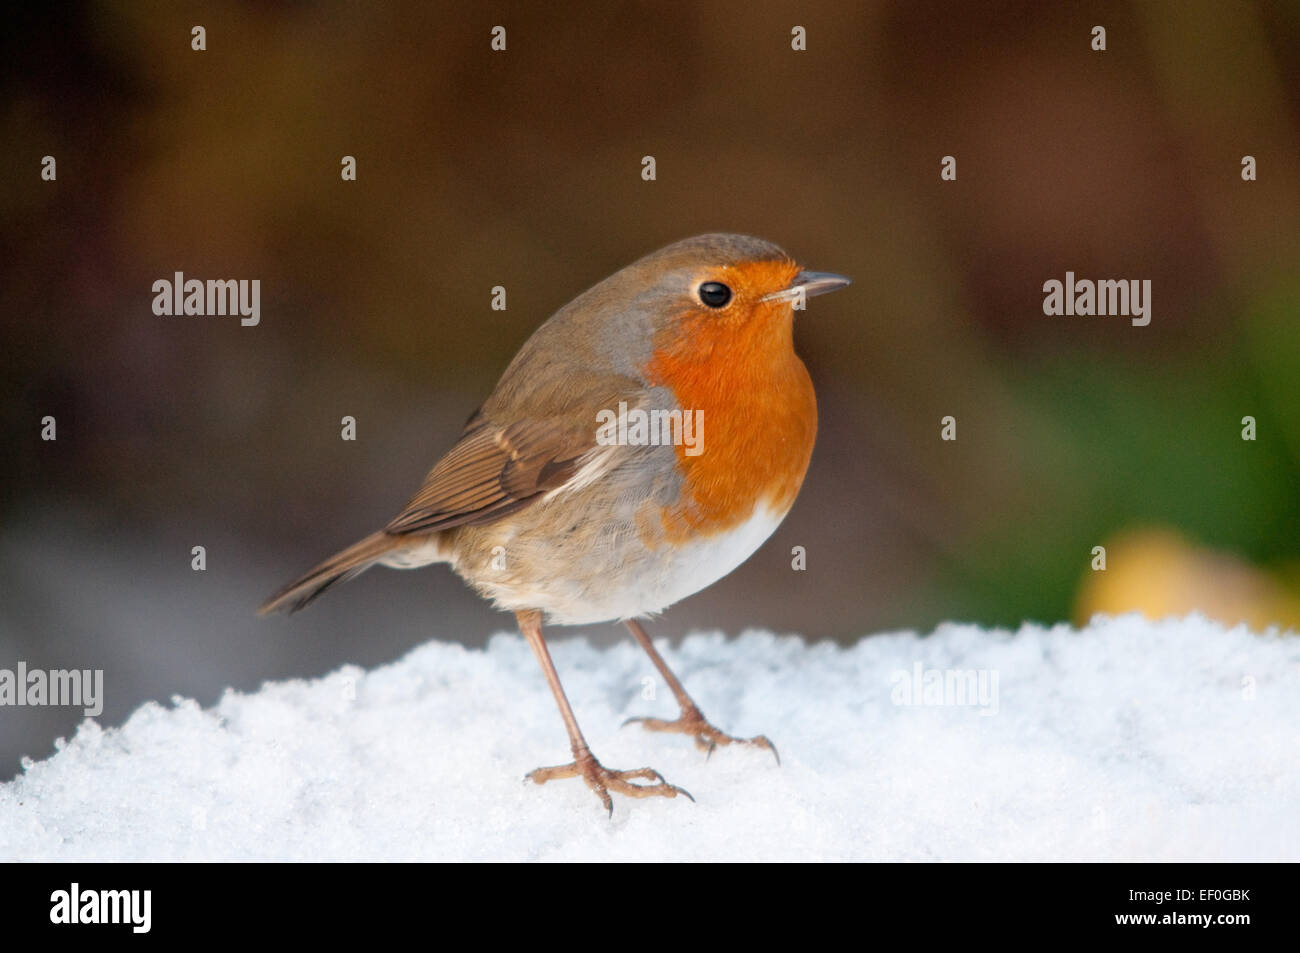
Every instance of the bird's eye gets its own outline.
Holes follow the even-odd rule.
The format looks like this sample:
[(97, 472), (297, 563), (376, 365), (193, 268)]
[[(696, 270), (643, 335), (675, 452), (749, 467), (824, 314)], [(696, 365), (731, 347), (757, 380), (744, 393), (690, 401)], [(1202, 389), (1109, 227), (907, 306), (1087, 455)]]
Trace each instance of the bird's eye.
[(710, 281), (700, 285), (698, 291), (699, 298), (705, 305), (711, 308), (721, 308), (727, 305), (732, 297), (732, 291), (728, 286), (720, 282)]

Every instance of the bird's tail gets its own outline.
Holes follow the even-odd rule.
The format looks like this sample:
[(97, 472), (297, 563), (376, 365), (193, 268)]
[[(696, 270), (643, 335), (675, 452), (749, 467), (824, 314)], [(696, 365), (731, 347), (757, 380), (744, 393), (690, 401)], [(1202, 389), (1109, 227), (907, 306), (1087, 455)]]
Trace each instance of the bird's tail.
[(303, 608), (333, 585), (353, 578), (381, 560), (401, 544), (392, 536), (382, 531), (370, 535), (318, 565), (300, 578), (277, 591), (259, 607), (258, 615), (266, 615), (282, 610), (292, 613)]

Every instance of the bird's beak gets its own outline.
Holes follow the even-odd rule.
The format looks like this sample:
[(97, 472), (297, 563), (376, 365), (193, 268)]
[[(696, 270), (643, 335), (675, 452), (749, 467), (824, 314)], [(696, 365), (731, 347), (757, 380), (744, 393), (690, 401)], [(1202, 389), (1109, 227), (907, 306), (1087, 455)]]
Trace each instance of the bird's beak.
[(779, 301), (793, 301), (831, 292), (850, 285), (852, 280), (839, 274), (801, 270), (795, 277), (788, 288), (764, 296), (761, 300), (768, 302)]

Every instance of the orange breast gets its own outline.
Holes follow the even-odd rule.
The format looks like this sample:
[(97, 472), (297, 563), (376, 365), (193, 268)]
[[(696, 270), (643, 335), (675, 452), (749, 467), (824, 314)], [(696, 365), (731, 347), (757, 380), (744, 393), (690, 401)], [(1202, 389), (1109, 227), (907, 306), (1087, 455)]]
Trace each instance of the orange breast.
[[(782, 515), (792, 504), (800, 488), (811, 457), (817, 425), (816, 399), (808, 372), (792, 347), (793, 312), (789, 304), (755, 304), (734, 315), (689, 313), (658, 345), (645, 374), (652, 383), (670, 388), (684, 411), (703, 411), (702, 453), (691, 457), (682, 445), (675, 448), (686, 486), (682, 500), (659, 513), (666, 537), (672, 542), (724, 532), (744, 522), (759, 503)], [(770, 263), (767, 267), (789, 269), (792, 278), (795, 268), (787, 263)]]

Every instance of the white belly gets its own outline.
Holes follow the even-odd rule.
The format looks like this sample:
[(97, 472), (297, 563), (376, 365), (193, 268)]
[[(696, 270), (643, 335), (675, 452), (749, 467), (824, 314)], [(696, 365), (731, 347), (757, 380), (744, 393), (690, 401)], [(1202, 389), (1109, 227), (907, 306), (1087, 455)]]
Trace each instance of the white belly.
[(659, 613), (675, 603), (707, 587), (732, 572), (763, 544), (780, 524), (785, 514), (777, 514), (760, 505), (746, 522), (729, 531), (695, 540), (676, 548), (655, 550), (652, 557), (640, 572), (611, 574), (608, 585), (586, 589), (581, 599), (567, 599), (554, 589), (546, 593), (536, 593), (535, 598), (546, 610), (552, 621), (562, 624), (577, 625), (639, 617)]
[[(584, 625), (653, 615), (725, 577), (755, 552), (773, 533), (786, 515), (759, 504), (750, 517), (733, 529), (671, 547), (666, 541), (647, 549), (630, 522), (608, 524), (608, 535), (584, 538), (580, 551), (567, 549), (550, 538), (550, 528), (520, 527), (507, 521), (473, 530), (483, 535), (464, 546), (445, 545), (435, 537), (388, 556), (381, 562), (393, 568), (410, 568), (437, 561), (449, 561), (454, 570), (502, 610), (539, 609), (552, 624)], [(543, 526), (554, 517), (538, 512), (535, 516)]]
[(649, 611), (656, 612), (711, 585), (736, 569), (768, 539), (780, 524), (785, 514), (774, 514), (765, 507), (759, 506), (747, 521), (732, 530), (692, 542), (679, 549), (676, 557), (661, 576), (653, 590), (653, 600), (663, 603), (660, 607)]

